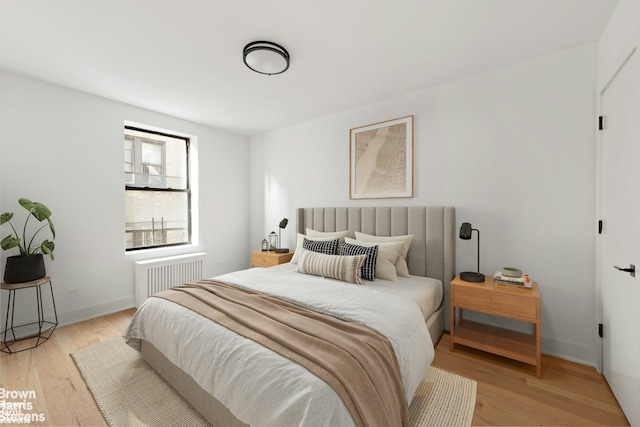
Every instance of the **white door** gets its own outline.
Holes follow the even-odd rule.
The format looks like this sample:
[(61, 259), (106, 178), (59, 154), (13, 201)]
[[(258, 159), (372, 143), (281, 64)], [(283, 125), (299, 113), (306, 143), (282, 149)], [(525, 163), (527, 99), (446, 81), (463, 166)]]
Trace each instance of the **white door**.
[[(624, 64), (602, 93), (602, 109), (604, 121), (600, 152), (600, 206), (603, 228), (601, 236), (599, 263), (603, 321), (603, 373), (631, 425), (640, 425), (640, 53), (636, 50)], [(634, 278), (630, 273), (614, 268), (629, 269), (632, 264), (639, 268)]]

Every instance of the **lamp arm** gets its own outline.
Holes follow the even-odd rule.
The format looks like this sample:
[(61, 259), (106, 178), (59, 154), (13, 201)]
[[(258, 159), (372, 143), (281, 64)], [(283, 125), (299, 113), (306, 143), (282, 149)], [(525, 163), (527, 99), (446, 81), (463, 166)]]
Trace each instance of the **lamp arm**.
[(474, 232), (475, 230), (478, 234), (477, 243), (477, 273), (479, 273), (480, 259), (480, 233), (478, 229), (473, 229)]

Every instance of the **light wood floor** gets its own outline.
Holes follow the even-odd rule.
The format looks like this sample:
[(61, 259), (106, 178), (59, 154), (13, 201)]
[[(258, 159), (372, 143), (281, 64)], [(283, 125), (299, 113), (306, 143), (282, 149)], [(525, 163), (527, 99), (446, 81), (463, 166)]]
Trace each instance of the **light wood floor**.
[(536, 378), (535, 367), (458, 345), (452, 353), (450, 349), (449, 334), (445, 333), (436, 346), (436, 355), (432, 365), (477, 381), (477, 398), (473, 421), (473, 425), (539, 425), (586, 426), (590, 425), (621, 426), (629, 425), (606, 381), (594, 368), (545, 355), (542, 356), (542, 378)]
[[(536, 378), (534, 367), (459, 346), (452, 353), (449, 349), (449, 336), (445, 333), (437, 345), (434, 366), (478, 381), (477, 401), (473, 421), (474, 425), (596, 425), (616, 426), (628, 424), (606, 382), (593, 368), (543, 355), (543, 378)], [(57, 329), (49, 341), (35, 349), (9, 355), (3, 353), (0, 357), (0, 388), (7, 390), (34, 390), (36, 394), (31, 412), (45, 414), (45, 422), (29, 425), (63, 426), (102, 426), (107, 425), (69, 354), (77, 349), (119, 336), (126, 326), (134, 311), (132, 309)]]

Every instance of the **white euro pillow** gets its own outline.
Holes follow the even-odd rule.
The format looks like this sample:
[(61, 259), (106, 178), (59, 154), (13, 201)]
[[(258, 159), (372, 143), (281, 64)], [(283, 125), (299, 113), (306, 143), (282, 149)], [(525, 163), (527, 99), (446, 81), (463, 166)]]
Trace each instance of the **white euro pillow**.
[(403, 244), (399, 254), (400, 256), (396, 261), (395, 265), (398, 276), (405, 277), (410, 277), (406, 260), (408, 251), (416, 235), (386, 236), (376, 236), (356, 231), (355, 234), (356, 240), (373, 243), (398, 242), (402, 242)]
[(377, 256), (375, 277), (386, 280), (397, 281), (398, 279), (395, 265), (403, 243), (399, 242), (374, 243), (356, 240), (346, 237), (345, 242), (353, 245), (369, 247), (374, 246), (378, 246), (378, 252)]
[(349, 232), (348, 230), (343, 231), (331, 232), (327, 232), (319, 231), (308, 228), (306, 228), (306, 236), (312, 238), (323, 238), (327, 237), (332, 238), (339, 238), (341, 239), (348, 236)]

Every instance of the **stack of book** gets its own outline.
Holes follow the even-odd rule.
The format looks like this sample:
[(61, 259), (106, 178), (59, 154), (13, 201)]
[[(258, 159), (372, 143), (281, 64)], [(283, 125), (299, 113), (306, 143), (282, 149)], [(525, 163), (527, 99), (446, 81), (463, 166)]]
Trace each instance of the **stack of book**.
[(502, 287), (527, 288), (532, 288), (532, 281), (528, 275), (523, 275), (516, 277), (504, 275), (501, 271), (497, 271), (494, 275), (494, 282), (495, 286)]

